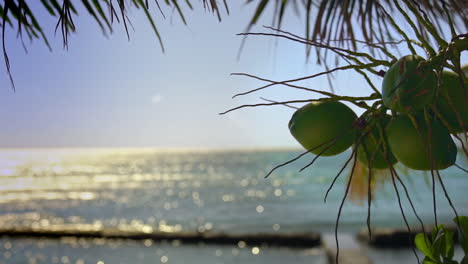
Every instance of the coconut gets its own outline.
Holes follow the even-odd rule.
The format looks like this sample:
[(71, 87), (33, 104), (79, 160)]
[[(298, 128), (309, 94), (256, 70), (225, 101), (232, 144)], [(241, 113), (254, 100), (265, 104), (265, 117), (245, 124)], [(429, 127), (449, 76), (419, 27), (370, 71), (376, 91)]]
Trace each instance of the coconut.
[(417, 125), (415, 126), (409, 116), (405, 115), (401, 115), (393, 119), (386, 128), (386, 134), (388, 138), (388, 142), (391, 150), (399, 162), (412, 169), (419, 170), (428, 170), (435, 169), (439, 170), (447, 168), (453, 165), (456, 161), (457, 149), (455, 144), (447, 128), (438, 120), (434, 117), (430, 117), (428, 125), (422, 112), (413, 115)]
[(294, 138), (306, 149), (315, 154), (319, 154), (323, 156), (329, 156), (336, 155), (343, 152), (350, 147), (353, 143), (355, 135), (355, 129), (353, 124), (357, 117), (355, 113), (346, 105), (337, 101), (327, 101), (325, 102), (313, 102), (306, 105), (296, 111), (289, 122), (289, 129)]
[(426, 67), (422, 67), (420, 63), (425, 61), (424, 59), (415, 55), (408, 55), (401, 58), (389, 68), (387, 72), (385, 73), (382, 85), (382, 97), (384, 105), (397, 112), (404, 113), (414, 112), (422, 109), (433, 101), (437, 85), (437, 79), (433, 70)]

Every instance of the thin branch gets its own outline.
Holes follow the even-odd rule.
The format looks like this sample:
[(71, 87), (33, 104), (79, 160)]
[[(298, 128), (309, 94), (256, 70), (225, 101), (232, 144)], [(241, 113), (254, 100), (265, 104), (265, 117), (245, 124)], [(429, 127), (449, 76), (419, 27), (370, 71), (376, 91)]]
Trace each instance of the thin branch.
[(300, 169), (299, 172), (301, 172), (315, 163), (316, 160), (324, 154), (322, 153), (324, 153), (331, 148), (336, 144), (337, 137), (335, 137), (331, 142), (329, 145), (324, 148), (315, 156), (311, 162), (310, 162), (305, 166)]
[(393, 2), (399, 11), (403, 16), (408, 24), (410, 25), (419, 41), (423, 44), (424, 48), (429, 55), (435, 55), (435, 51), (433, 49), (423, 36), (420, 33), (420, 32), (415, 25), (413, 21), (404, 10), (403, 10), (398, 1), (401, 1), (399, 0), (394, 0)]
[(299, 159), (308, 153), (309, 153), (309, 151), (305, 151), (296, 157), (288, 161), (283, 163), (276, 166), (268, 172), (266, 176), (263, 178), (267, 178), (276, 170), (293, 162)]
[(372, 194), (372, 190), (371, 186), (372, 182), (372, 171), (373, 171), (372, 167), (373, 157), (371, 160), (365, 143), (362, 143), (363, 148), (368, 162), (368, 178), (367, 185), (368, 183), (367, 190), (368, 194), (367, 205), (367, 214), (366, 223), (367, 225), (369, 238), (373, 237), (372, 236), (371, 227), (371, 210)]
[[(355, 148), (350, 156), (345, 163), (341, 168), (337, 175), (334, 178), (332, 182), (326, 192), (326, 193), (324, 197), (324, 202), (325, 204), (329, 193), (333, 187), (335, 183), (344, 170), (355, 155), (357, 150), (357, 148)], [(354, 169), (354, 166), (353, 167)]]
[[(328, 50), (345, 52), (349, 54), (349, 55), (358, 56), (364, 57), (371, 61), (378, 61), (372, 56), (368, 54), (361, 52), (357, 52), (352, 50), (340, 48), (335, 46), (331, 46), (325, 43), (321, 40), (315, 39), (317, 40), (312, 41), (309, 39), (301, 37), (290, 32), (268, 26), (263, 26), (265, 28), (285, 34), (286, 34), (285, 38), (304, 44), (315, 46), (318, 48), (324, 48)], [(372, 43), (360, 40), (353, 39), (354, 42), (365, 44), (370, 47), (376, 48), (380, 50), (385, 54), (391, 58), (397, 60), (394, 56), (384, 48), (376, 44), (379, 43)], [(336, 41), (340, 42), (343, 40), (352, 40), (350, 39), (344, 39), (340, 40), (332, 39), (327, 41), (327, 43), (332, 42), (336, 42)], [(267, 33), (246, 33), (251, 35), (260, 34), (269, 34)], [(289, 35), (291, 37), (286, 37)], [(278, 35), (281, 36), (283, 35)]]
[(247, 35), (266, 36), (270, 36), (279, 38), (283, 38), (304, 44), (313, 46), (317, 48), (324, 48), (336, 52), (345, 52), (354, 57), (349, 57), (355, 59), (359, 57), (365, 58), (374, 63), (378, 65), (383, 65), (390, 66), (389, 61), (377, 60), (370, 55), (366, 53), (362, 52), (357, 52), (352, 50), (336, 47), (330, 46), (326, 44), (310, 41), (304, 40), (297, 36), (293, 37), (287, 35), (270, 33), (259, 33), (250, 32), (246, 33), (240, 33), (236, 35), (249, 36)]
[(403, 188), (406, 197), (414, 214), (421, 226), (423, 233), (425, 233), (425, 229), (424, 224), (422, 220), (417, 212), (413, 202), (410, 196), (408, 188), (406, 186), (402, 180), (399, 176), (397, 172), (392, 165), (391, 168), (391, 173), (393, 173), (393, 174)]
[(454, 165), (461, 170), (466, 173), (468, 173), (468, 170), (463, 168), (464, 167), (462, 167), (455, 163)]
[(336, 142), (345, 136), (350, 134), (354, 129), (354, 127), (350, 129), (341, 133), (335, 137), (313, 148), (311, 151), (313, 151), (328, 144), (330, 144), (327, 146), (316, 155), (312, 161), (302, 168), (300, 169), (300, 173), (301, 172), (315, 163), (316, 160), (321, 156), (328, 150), (336, 144)]
[[(421, 226), (423, 233), (425, 233), (425, 229), (424, 224), (422, 220), (417, 212), (413, 202), (410, 196), (408, 189), (398, 174), (390, 160), (388, 153), (390, 153), (390, 149), (389, 149), (387, 144), (383, 143), (383, 147), (386, 163), (389, 164), (389, 169), (392, 176), (393, 178), (394, 176), (403, 188), (406, 197), (415, 216), (419, 222)], [(383, 127), (379, 124), (378, 123), (378, 128), (380, 136), (385, 139), (387, 136)]]
[(440, 184), (443, 190), (445, 196), (456, 217), (458, 218), (459, 215), (449, 195), (444, 183), (440, 174), (439, 170), (436, 170), (437, 177)]
[[(392, 184), (394, 188), (397, 198), (401, 214), (406, 226), (409, 233), (411, 233), (411, 229), (405, 214), (404, 211), (402, 204), (401, 199), (399, 192), (399, 191), (395, 182), (395, 178), (392, 172), (391, 174)], [(417, 255), (414, 243), (410, 243), (413, 245), (412, 248), (413, 252), (417, 259), (417, 262), (420, 263), (419, 256)]]
[[(338, 264), (339, 260), (339, 248), (338, 233), (339, 221), (345, 201), (349, 192), (353, 175), (351, 174), (350, 178), (347, 184), (346, 189), (340, 204), (335, 224), (335, 234), (336, 250), (337, 248), (336, 255), (336, 262), (334, 263)], [(354, 171), (355, 165), (356, 167), (357, 157), (357, 153), (353, 151), (352, 158), (354, 155), (354, 160), (353, 165), (351, 171)]]
[[(275, 103), (280, 103), (280, 102), (268, 99), (261, 97), (259, 98), (261, 99), (268, 102)], [(296, 109), (296, 110), (300, 108), (298, 107), (293, 106), (286, 104), (282, 104), (285, 106), (289, 108)]]
[(311, 99), (307, 99), (305, 100), (294, 100), (282, 102), (267, 103), (251, 104), (242, 105), (225, 111), (220, 113), (219, 114), (219, 115), (223, 115), (228, 113), (242, 108), (251, 107), (265, 106), (280, 105), (288, 104), (293, 103), (304, 103), (316, 101), (321, 101), (323, 100)]
[(349, 66), (345, 66), (343, 67), (339, 67), (328, 71), (305, 77), (290, 80), (282, 81), (275, 81), (264, 78), (259, 77), (251, 74), (243, 73), (231, 73), (231, 75), (245, 76), (256, 79), (261, 81), (270, 82), (270, 84), (262, 86), (258, 88), (234, 95), (233, 98), (238, 96), (245, 95), (276, 85), (284, 85), (293, 88), (304, 90), (321, 94), (329, 97), (336, 98), (342, 100), (346, 100), (352, 102), (358, 100), (374, 100), (380, 98), (379, 94), (372, 95), (364, 97), (339, 96), (333, 93), (328, 92), (295, 85), (289, 84), (292, 82), (300, 81), (326, 74), (333, 72), (337, 70), (342, 70), (347, 67), (349, 70)]

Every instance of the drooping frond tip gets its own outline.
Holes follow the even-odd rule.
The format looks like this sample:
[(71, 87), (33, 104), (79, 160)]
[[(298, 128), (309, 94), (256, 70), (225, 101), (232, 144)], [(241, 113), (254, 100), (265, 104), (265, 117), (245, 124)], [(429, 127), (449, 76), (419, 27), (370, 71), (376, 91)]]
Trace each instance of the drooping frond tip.
[[(436, 43), (443, 39), (451, 39), (447, 34), (455, 35), (466, 32), (468, 28), (468, 0), (406, 0), (402, 1), (390, 0), (365, 0), (361, 1), (347, 0), (340, 1), (314, 0), (297, 1), (293, 0), (261, 0), (257, 1), (247, 0), (247, 4), (256, 2), (256, 10), (247, 28), (249, 30), (256, 24), (270, 4), (274, 7), (274, 18), (273, 26), (280, 29), (284, 22), (285, 10), (292, 10), (304, 20), (304, 35), (309, 40), (322, 42), (327, 44), (333, 41), (356, 51), (359, 38), (368, 43), (385, 43), (389, 41), (401, 39), (401, 33), (408, 29), (402, 25), (413, 20), (417, 21), (414, 28), (424, 41)], [(394, 21), (395, 14), (401, 14), (401, 10), (405, 13), (398, 22)], [(451, 31), (442, 30), (443, 25), (448, 25)], [(311, 47), (306, 47), (308, 56)], [(321, 48), (316, 48), (318, 56)], [(405, 17), (410, 19), (405, 21)]]
[[(78, 16), (78, 10), (76, 3), (81, 3), (84, 12), (94, 20), (104, 35), (114, 32), (114, 21), (121, 22), (126, 33), (130, 40), (130, 37), (128, 25), (132, 25), (128, 13), (128, 9), (137, 9), (142, 10), (153, 30), (160, 45), (162, 51), (164, 51), (164, 47), (161, 35), (158, 30), (157, 16), (161, 16), (165, 20), (164, 7), (166, 7), (170, 10), (176, 10), (178, 15), (183, 23), (187, 24), (184, 14), (186, 9), (194, 9), (190, 0), (185, 0), (183, 5), (176, 0), (154, 1), (154, 6), (147, 0), (82, 0), (78, 1), (64, 0), (59, 1), (55, 0), (41, 0), (40, 2), (35, 0), (4, 0), (0, 5), (0, 13), (2, 20), (2, 35), (4, 59), (7, 70), (11, 80), (12, 86), (14, 88), (13, 78), (10, 72), (10, 65), (8, 59), (7, 48), (5, 44), (5, 29), (7, 25), (15, 29), (24, 46), (23, 37), (24, 33), (30, 40), (37, 39), (42, 39), (49, 49), (51, 49), (48, 39), (45, 33), (47, 29), (51, 29), (56, 32), (61, 32), (64, 48), (68, 48), (68, 38), (71, 33), (77, 30), (74, 21)], [(44, 25), (36, 18), (37, 8), (42, 6), (46, 10), (47, 14), (57, 19), (54, 25)], [(221, 10), (218, 0), (203, 0), (203, 6), (208, 10), (212, 11), (221, 20)], [(227, 1), (223, 0), (221, 7), (224, 6), (228, 14), (229, 12)], [(159, 10), (159, 12), (153, 12), (153, 10)]]

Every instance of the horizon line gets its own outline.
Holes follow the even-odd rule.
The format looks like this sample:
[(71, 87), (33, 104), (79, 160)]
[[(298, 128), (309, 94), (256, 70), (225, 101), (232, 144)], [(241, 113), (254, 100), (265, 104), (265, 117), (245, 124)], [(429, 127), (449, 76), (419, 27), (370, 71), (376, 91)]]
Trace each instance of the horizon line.
[(251, 146), (229, 147), (165, 147), (152, 146), (144, 147), (134, 146), (136, 147), (124, 146), (110, 146), (106, 147), (98, 146), (94, 147), (90, 146), (72, 146), (68, 147), (62, 146), (55, 146), (33, 147), (24, 146), (14, 147), (0, 147), (0, 151), (17, 150), (28, 150), (32, 151), (43, 150), (147, 150), (170, 151), (283, 151), (287, 150), (296, 151), (302, 151), (301, 147), (291, 146)]

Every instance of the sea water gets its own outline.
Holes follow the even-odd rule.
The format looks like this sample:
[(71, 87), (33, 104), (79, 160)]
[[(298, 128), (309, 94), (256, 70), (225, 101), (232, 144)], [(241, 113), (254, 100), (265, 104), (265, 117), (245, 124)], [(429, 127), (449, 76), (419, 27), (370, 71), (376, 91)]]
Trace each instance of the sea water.
[[(335, 157), (321, 157), (311, 166), (300, 172), (315, 156), (309, 154), (278, 169), (265, 179), (271, 169), (301, 154), (300, 150), (236, 150), (114, 149), (14, 149), (0, 151), (0, 228), (22, 227), (48, 229), (65, 226), (75, 230), (97, 228), (172, 233), (208, 232), (229, 234), (282, 234), (333, 233), (338, 212), (348, 180), (351, 161), (336, 182), (324, 203), (324, 195), (351, 153), (347, 152)], [(141, 241), (69, 238), (60, 240), (23, 238), (23, 239), (4, 238), (0, 239), (0, 263), (238, 263), (326, 263), (324, 252), (316, 248), (294, 249), (261, 245), (223, 245), (185, 244), (175, 241), (156, 243), (150, 240)], [(405, 228), (396, 193), (390, 176), (382, 175), (371, 208), (372, 227)], [(430, 173), (399, 170), (399, 174), (406, 186), (419, 216), (429, 225), (434, 223), (433, 200)], [(466, 173), (453, 167), (440, 172), (445, 186), (458, 214), (468, 215), (468, 181)], [(356, 233), (366, 228), (367, 200), (345, 202), (339, 223), (339, 232)], [(439, 223), (452, 224), (453, 212), (439, 184), (437, 188), (437, 215)], [(399, 259), (399, 263), (416, 263), (409, 250), (384, 252), (371, 250), (370, 255), (375, 257), (391, 255)], [(410, 226), (417, 226), (418, 222), (410, 209), (403, 189), (399, 186), (402, 203)], [(466, 167), (466, 163), (459, 158), (460, 165)]]

